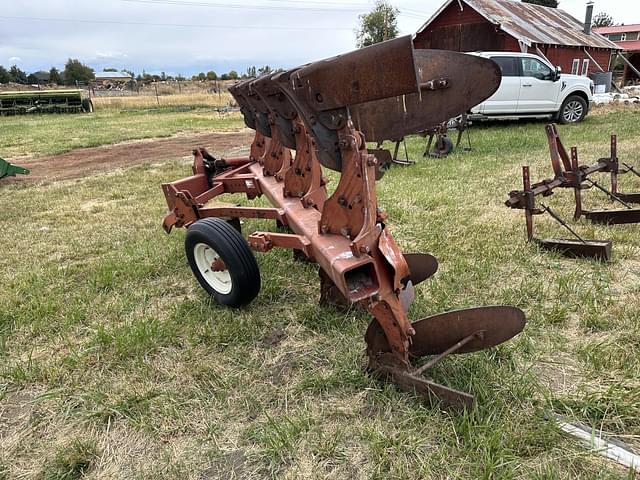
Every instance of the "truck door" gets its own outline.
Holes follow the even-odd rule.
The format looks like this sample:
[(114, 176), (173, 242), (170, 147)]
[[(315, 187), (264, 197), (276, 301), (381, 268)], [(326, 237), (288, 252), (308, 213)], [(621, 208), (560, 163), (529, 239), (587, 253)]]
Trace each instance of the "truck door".
[(502, 73), (502, 78), (501, 83), (497, 91), (491, 97), (481, 104), (478, 113), (489, 114), (512, 114), (516, 112), (521, 90), (520, 65), (519, 57), (494, 56), (490, 58), (499, 65)]
[(559, 107), (557, 103), (559, 96), (562, 82), (556, 81), (556, 73), (545, 63), (535, 58), (527, 57), (520, 57), (522, 75), (521, 80), (521, 88), (518, 106), (518, 113), (548, 113), (557, 111)]

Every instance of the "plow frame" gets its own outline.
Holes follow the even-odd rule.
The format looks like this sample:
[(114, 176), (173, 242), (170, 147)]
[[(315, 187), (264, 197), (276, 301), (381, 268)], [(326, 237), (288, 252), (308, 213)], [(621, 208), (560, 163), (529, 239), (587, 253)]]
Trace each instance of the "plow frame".
[[(167, 234), (175, 227), (195, 227), (186, 234), (187, 257), (200, 283), (202, 271), (215, 277), (230, 275), (232, 258), (217, 255), (217, 245), (208, 245), (214, 253), (194, 267), (195, 250), (207, 244), (200, 232), (208, 225), (219, 239), (234, 238), (233, 244), (248, 270), (258, 272), (251, 250), (265, 253), (274, 248), (287, 248), (320, 265), (321, 301), (334, 305), (359, 305), (374, 317), (365, 335), (369, 372), (431, 399), (437, 398), (454, 407), (470, 406), (474, 397), (423, 378), (421, 374), (448, 355), (490, 348), (517, 335), (525, 326), (525, 315), (519, 308), (490, 306), (450, 312), (410, 322), (406, 314), (414, 298), (414, 286), (437, 272), (437, 260), (429, 254), (403, 254), (386, 224), (386, 215), (378, 206), (375, 181), (381, 176), (378, 154), (390, 157), (389, 151), (376, 151), (375, 156), (366, 147), (365, 134), (374, 142), (397, 139), (419, 131), (416, 126), (442, 122), (461, 106), (472, 107), (473, 96), (487, 98), (499, 86), (499, 68), (489, 61), (452, 52), (414, 51), (411, 37), (407, 36), (287, 71), (241, 82), (229, 88), (240, 107), (247, 126), (257, 131), (248, 156), (217, 160), (202, 148), (194, 150), (193, 176), (161, 185), (170, 211), (162, 223)], [(254, 231), (245, 240), (221, 220), (238, 227), (240, 218), (275, 220), (277, 226), (287, 227), (291, 232)], [(248, 199), (265, 196), (273, 206), (269, 208), (207, 203), (226, 193), (245, 193)], [(328, 197), (320, 165), (341, 172), (334, 192)], [(471, 69), (487, 77), (471, 86), (463, 81), (457, 85), (458, 71)], [(395, 66), (382, 83), (375, 73), (381, 64)], [(425, 355), (437, 355), (423, 367), (415, 368), (410, 361)], [(232, 307), (244, 304), (237, 301), (220, 302)], [(473, 89), (473, 95), (461, 96), (459, 91)]]

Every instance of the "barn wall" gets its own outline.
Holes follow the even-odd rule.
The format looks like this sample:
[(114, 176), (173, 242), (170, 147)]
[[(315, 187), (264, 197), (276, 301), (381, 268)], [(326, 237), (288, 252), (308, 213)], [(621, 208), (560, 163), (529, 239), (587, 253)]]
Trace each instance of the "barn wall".
[[(573, 60), (576, 59), (580, 60), (580, 69), (579, 74), (582, 74), (582, 67), (584, 60), (589, 60), (589, 66), (588, 73), (589, 75), (600, 71), (584, 52), (582, 47), (539, 46), (540, 49), (553, 64), (561, 67), (564, 73), (572, 73)], [(602, 49), (588, 48), (587, 50), (596, 62), (606, 71), (609, 66), (611, 51), (606, 49)], [(536, 53), (534, 49), (530, 49), (530, 53)]]
[(460, 51), (495, 50), (501, 50), (506, 36), (501, 32), (496, 31), (496, 27), (466, 4), (461, 12), (458, 4), (454, 2), (441, 13), (427, 29), (417, 34), (413, 44), (418, 48), (427, 48)]

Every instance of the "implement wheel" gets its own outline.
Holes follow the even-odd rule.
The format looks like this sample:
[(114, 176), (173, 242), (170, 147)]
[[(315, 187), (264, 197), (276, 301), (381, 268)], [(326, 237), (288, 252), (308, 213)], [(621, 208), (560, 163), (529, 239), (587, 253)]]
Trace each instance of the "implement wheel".
[(81, 101), (82, 106), (82, 111), (85, 113), (92, 113), (93, 111), (93, 104), (91, 99), (87, 98), (86, 98)]
[(195, 276), (200, 284), (218, 303), (232, 307), (238, 307), (250, 303), (259, 293), (261, 283), (259, 269), (253, 253), (239, 232), (224, 220), (216, 218), (208, 218), (197, 221), (189, 227), (185, 241), (185, 249), (188, 262)]

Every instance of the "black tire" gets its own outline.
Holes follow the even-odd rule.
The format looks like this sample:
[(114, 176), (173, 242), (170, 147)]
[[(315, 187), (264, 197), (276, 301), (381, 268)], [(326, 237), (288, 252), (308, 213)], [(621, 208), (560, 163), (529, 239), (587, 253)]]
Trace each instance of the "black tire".
[[(219, 303), (231, 307), (238, 307), (250, 303), (258, 294), (261, 286), (260, 273), (255, 257), (244, 239), (236, 229), (224, 220), (216, 218), (208, 218), (197, 221), (189, 227), (185, 241), (185, 249), (188, 262), (196, 278), (204, 290)], [(216, 258), (221, 259), (224, 263), (225, 271), (215, 271), (207, 269), (208, 261), (215, 263)]]
[(449, 137), (445, 136), (441, 136), (441, 137), (437, 139), (434, 148), (434, 153), (438, 156), (447, 156), (453, 149), (453, 142)]
[(82, 104), (81, 102), (82, 107), (82, 111), (86, 113), (92, 113), (93, 111), (93, 104), (91, 100), (92, 99), (86, 98), (82, 100)]
[(588, 111), (588, 106), (586, 101), (581, 96), (575, 95), (571, 95), (566, 98), (557, 114), (558, 121), (562, 124), (578, 123), (584, 119)]

